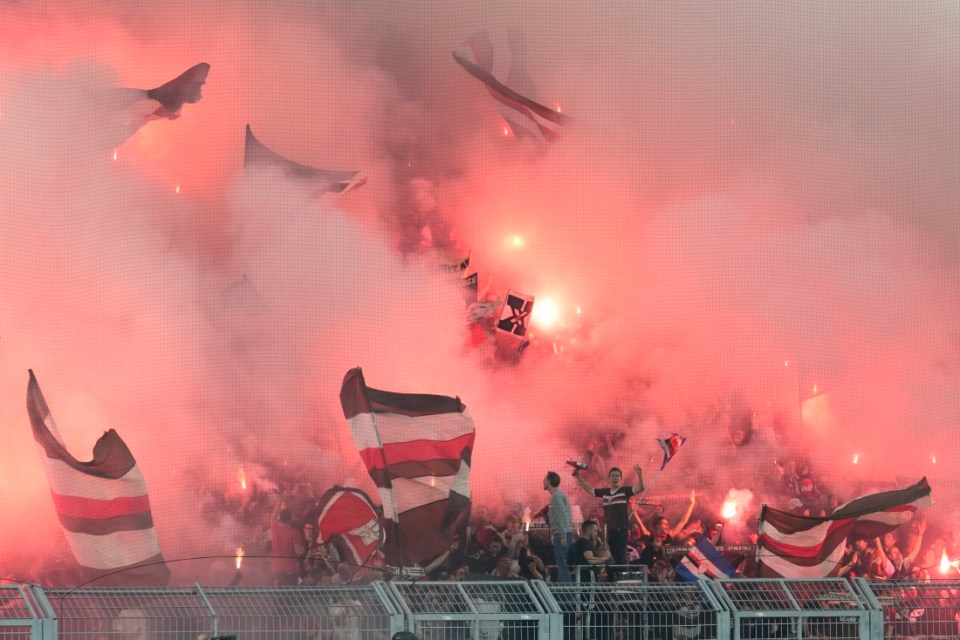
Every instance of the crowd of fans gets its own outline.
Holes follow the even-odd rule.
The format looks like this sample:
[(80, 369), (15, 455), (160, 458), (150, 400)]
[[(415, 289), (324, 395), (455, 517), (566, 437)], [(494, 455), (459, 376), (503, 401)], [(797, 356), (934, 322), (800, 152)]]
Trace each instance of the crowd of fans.
[[(331, 541), (319, 539), (316, 527), (322, 491), (300, 477), (274, 483), (261, 479), (242, 489), (225, 490), (197, 483), (203, 524), (213, 531), (231, 530), (233, 538), (228, 548), (204, 550), (210, 555), (226, 556), (210, 570), (222, 584), (242, 581), (230, 557), (238, 546), (246, 559), (242, 584), (302, 585), (347, 582), (357, 579), (357, 568), (340, 557)], [(569, 566), (590, 565), (575, 570), (577, 579), (610, 580), (620, 573), (646, 572), (651, 581), (674, 581), (673, 564), (684, 555), (684, 550), (706, 535), (719, 548), (740, 576), (754, 577), (757, 570), (755, 554), (757, 513), (740, 514), (736, 527), (721, 517), (723, 496), (692, 492), (684, 499), (674, 495), (660, 501), (634, 497), (630, 505), (630, 527), (625, 566), (613, 568), (605, 542), (604, 512), (599, 500), (579, 490), (575, 481), (566, 475), (563, 485), (578, 516), (576, 552), (566, 558)], [(543, 505), (517, 505), (493, 517), (485, 505), (475, 505), (469, 527), (442, 553), (419, 568), (427, 579), (523, 578), (557, 580), (554, 548), (543, 520), (530, 518), (530, 511)], [(880, 539), (850, 539), (838, 573), (843, 576), (885, 580), (921, 581), (957, 579), (960, 549), (951, 531), (926, 522), (921, 515)], [(764, 501), (773, 507), (803, 515), (827, 516), (850, 496), (840, 496), (819, 480), (808, 460), (789, 458), (778, 462), (765, 485)], [(54, 561), (34, 568), (39, 583), (53, 586), (79, 584), (66, 561)], [(592, 479), (599, 483), (606, 466), (598, 463)], [(385, 573), (364, 571), (366, 578), (384, 577)], [(594, 561), (583, 561), (587, 549)], [(943, 566), (944, 557), (955, 562)], [(384, 564), (379, 556), (372, 564)], [(544, 505), (550, 497), (543, 493)], [(583, 526), (590, 521), (597, 527)]]

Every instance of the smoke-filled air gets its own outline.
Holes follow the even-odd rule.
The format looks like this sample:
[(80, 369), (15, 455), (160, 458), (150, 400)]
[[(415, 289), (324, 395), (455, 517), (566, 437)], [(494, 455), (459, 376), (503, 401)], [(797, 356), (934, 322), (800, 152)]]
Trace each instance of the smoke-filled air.
[[(86, 462), (103, 431), (116, 429), (145, 479), (157, 542), (176, 583), (230, 580), (236, 548), (253, 549), (280, 493), (354, 486), (381, 503), (340, 404), (341, 382), (357, 366), (373, 389), (460, 397), (476, 424), (470, 468), (473, 510), (494, 518), (547, 504), (543, 475), (553, 469), (585, 518), (597, 503), (577, 488), (565, 460), (589, 461), (587, 477), (602, 486), (609, 466), (643, 467), (649, 500), (675, 519), (695, 490), (695, 516), (747, 539), (762, 504), (788, 508), (777, 486), (787, 468), (807, 468), (820, 493), (840, 501), (929, 479), (933, 500), (923, 517), (942, 532), (960, 526), (960, 126), (960, 4), (953, 2), (660, 3), (307, 1), (39, 2), (0, 2), (0, 514), (0, 574), (14, 581), (80, 582), (25, 401), (32, 370), (68, 451)], [(197, 95), (172, 109), (152, 91), (202, 62), (210, 66)], [(497, 329), (510, 290), (534, 301), (523, 339)], [(471, 73), (489, 52), (492, 77), (562, 117), (544, 120)], [(357, 176), (318, 191), (307, 167)], [(674, 432), (687, 439), (664, 470), (662, 440)], [(251, 162), (247, 125), (257, 145), (279, 162)]]

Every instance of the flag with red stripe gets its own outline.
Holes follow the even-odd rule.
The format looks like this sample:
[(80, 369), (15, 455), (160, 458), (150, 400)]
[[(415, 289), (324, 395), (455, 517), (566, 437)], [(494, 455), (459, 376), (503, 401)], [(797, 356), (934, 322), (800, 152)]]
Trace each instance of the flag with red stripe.
[(673, 433), (668, 438), (658, 439), (657, 440), (664, 453), (661, 469), (661, 472), (687, 439), (677, 433)]
[(82, 463), (67, 451), (32, 370), (28, 383), (27, 406), (33, 433), (46, 469), (55, 507), (73, 555), (90, 580), (100, 578), (97, 585), (118, 584), (164, 585), (170, 577), (159, 548), (153, 522), (146, 484), (131, 452), (115, 430), (110, 429), (95, 443), (92, 461)]
[(475, 433), (473, 419), (459, 398), (435, 395), (387, 392), (367, 387), (360, 369), (355, 367), (345, 375), (340, 394), (342, 407), (361, 457), (377, 487), (383, 505), (386, 533), (386, 551), (388, 560), (395, 564), (411, 564), (431, 558), (448, 549), (451, 540), (468, 522), (470, 507), (470, 463)]
[(373, 503), (365, 493), (357, 489), (336, 486), (327, 491), (320, 499), (317, 528), (320, 539), (330, 543), (336, 548), (340, 560), (351, 564), (356, 568), (354, 579), (358, 579), (364, 575), (368, 567), (375, 566), (375, 555), (382, 542), (383, 532), (379, 516)]
[(492, 43), (486, 33), (477, 33), (470, 36), (461, 50), (452, 53), (454, 60), (472, 76), (483, 83), (488, 93), (497, 101), (501, 113), (511, 126), (513, 132), (519, 136), (525, 132), (547, 141), (553, 141), (558, 137), (561, 126), (566, 122), (566, 116), (537, 102), (524, 93), (533, 91), (533, 85), (525, 69), (525, 48), (519, 34), (512, 32), (508, 40), (511, 52), (511, 67), (506, 83), (500, 82), (493, 73), (494, 56)]
[(861, 496), (841, 506), (831, 515), (823, 518), (802, 516), (764, 506), (761, 510), (757, 551), (761, 577), (818, 578), (835, 576), (840, 568), (839, 561), (843, 554), (846, 540), (854, 535), (870, 539), (880, 536), (911, 520), (916, 510), (931, 505), (931, 489), (925, 477), (911, 487)]
[(295, 162), (274, 152), (256, 138), (249, 124), (246, 127), (244, 163), (245, 168), (260, 166), (277, 168), (288, 178), (308, 186), (318, 198), (328, 193), (335, 199), (366, 183), (366, 177), (355, 171), (345, 171), (323, 170)]

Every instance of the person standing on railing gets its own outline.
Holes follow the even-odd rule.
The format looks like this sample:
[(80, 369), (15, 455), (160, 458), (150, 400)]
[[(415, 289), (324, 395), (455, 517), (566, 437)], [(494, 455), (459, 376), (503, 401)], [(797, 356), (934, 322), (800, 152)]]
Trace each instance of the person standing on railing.
[(643, 491), (644, 487), (642, 469), (639, 465), (635, 465), (636, 480), (633, 486), (621, 486), (622, 472), (618, 467), (611, 467), (608, 473), (609, 487), (595, 489), (585, 480), (582, 474), (576, 475), (579, 484), (584, 491), (603, 500), (604, 516), (606, 527), (606, 540), (615, 565), (619, 565), (621, 569), (627, 565), (626, 550), (629, 533), (628, 510), (629, 501), (632, 496)]
[(549, 525), (557, 569), (557, 581), (563, 583), (568, 583), (572, 581), (570, 569), (567, 564), (567, 557), (570, 548), (574, 542), (572, 516), (568, 497), (559, 487), (561, 480), (559, 474), (553, 471), (549, 471), (543, 481), (543, 488), (551, 494), (550, 504), (538, 513), (537, 517), (544, 516)]

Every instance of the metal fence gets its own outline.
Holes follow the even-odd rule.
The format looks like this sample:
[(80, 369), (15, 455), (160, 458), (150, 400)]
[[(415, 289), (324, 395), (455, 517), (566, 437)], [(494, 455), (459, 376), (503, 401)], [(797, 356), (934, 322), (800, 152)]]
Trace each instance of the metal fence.
[(55, 632), (55, 624), (39, 610), (39, 606), (32, 597), (32, 595), (19, 585), (0, 585), (0, 640), (42, 640), (45, 636)]
[(873, 607), (883, 612), (883, 637), (894, 639), (909, 639), (940, 640), (960, 638), (960, 581), (908, 582), (868, 582), (862, 579), (855, 579), (855, 587)]
[(422, 640), (693, 640), (830, 638), (840, 640), (960, 640), (960, 581), (919, 583), (867, 582), (862, 579), (788, 580), (732, 579), (663, 585), (636, 580), (617, 583), (565, 584), (520, 581), (433, 582), (423, 581), (271, 588), (88, 588), (72, 590), (0, 585), (0, 640), (199, 640), (233, 634), (240, 640), (389, 640), (396, 631), (411, 630)]
[(409, 628), (422, 640), (548, 640), (559, 622), (555, 613), (551, 614), (536, 595), (529, 581), (516, 580), (510, 581), (446, 582), (388, 582), (390, 591), (408, 619)]
[(703, 583), (657, 584), (636, 582), (623, 584), (603, 583), (571, 585), (538, 583), (537, 587), (543, 599), (557, 609), (561, 616), (562, 634), (554, 634), (554, 640), (682, 640), (703, 639), (724, 640), (729, 637), (730, 616), (716, 597)]
[(712, 581), (710, 586), (724, 602), (732, 617), (732, 635), (733, 639), (829, 638), (840, 640), (857, 640), (883, 637), (877, 634), (879, 629), (879, 614), (846, 580), (838, 578), (817, 580), (751, 579), (731, 579)]

